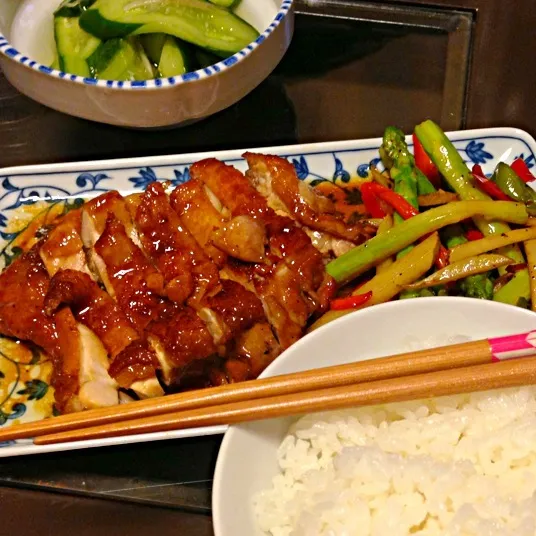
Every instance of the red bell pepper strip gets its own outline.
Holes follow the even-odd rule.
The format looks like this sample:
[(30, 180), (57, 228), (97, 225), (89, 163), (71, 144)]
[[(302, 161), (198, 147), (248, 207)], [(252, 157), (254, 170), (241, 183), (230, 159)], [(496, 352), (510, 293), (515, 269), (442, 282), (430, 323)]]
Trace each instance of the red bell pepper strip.
[(445, 267), (449, 264), (449, 253), (447, 249), (442, 245), (440, 245), (437, 257), (434, 262), (434, 264), (437, 269), (441, 269)]
[(373, 190), (374, 183), (370, 182), (366, 182), (361, 185), (360, 191), (363, 203), (368, 213), (374, 218), (384, 218), (386, 214), (381, 205), (376, 195)]
[(466, 237), (468, 241), (473, 241), (478, 240), (484, 238), (484, 235), (479, 230), (475, 229), (470, 229), (465, 233), (465, 237)]
[(420, 141), (414, 133), (413, 135), (414, 151), (415, 165), (430, 181), (438, 190), (441, 185), (441, 176), (439, 171), (426, 152)]
[[(420, 212), (403, 197), (392, 190), (378, 183), (369, 183), (372, 185), (369, 188), (372, 193), (394, 208), (399, 215), (406, 220), (418, 214)], [(442, 246), (440, 246), (437, 258), (435, 264), (438, 269), (445, 267), (448, 263), (449, 259), (448, 251)], [(423, 237), (424, 239), (428, 237)]]
[(418, 214), (418, 210), (403, 197), (389, 188), (378, 183), (374, 183), (370, 182), (369, 191), (377, 198), (382, 200), (389, 205), (405, 219), (408, 219)]
[(486, 177), (480, 165), (474, 165), (471, 172), (473, 177), (478, 184), (482, 191), (488, 194), (491, 198), (495, 200), (512, 201), (512, 199), (502, 192), (498, 186), (492, 181)]
[(330, 306), (331, 310), (344, 310), (356, 308), (368, 302), (372, 297), (372, 291), (369, 291), (363, 294), (353, 295), (347, 297), (335, 299), (331, 301)]
[(536, 177), (532, 174), (525, 161), (521, 158), (517, 158), (510, 166), (521, 179), (526, 183), (531, 182), (536, 180)]

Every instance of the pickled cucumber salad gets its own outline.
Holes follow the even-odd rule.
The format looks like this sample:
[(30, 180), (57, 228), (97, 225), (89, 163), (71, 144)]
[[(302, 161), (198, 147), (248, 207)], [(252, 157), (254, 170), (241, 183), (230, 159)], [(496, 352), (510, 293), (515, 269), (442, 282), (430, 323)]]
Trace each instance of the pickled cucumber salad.
[(239, 0), (65, 0), (54, 13), (54, 33), (56, 49), (56, 57), (53, 67), (74, 75), (109, 80), (126, 81), (147, 80), (164, 77), (179, 76), (197, 69), (206, 67), (234, 54), (252, 42), (259, 36), (259, 32), (233, 11)]

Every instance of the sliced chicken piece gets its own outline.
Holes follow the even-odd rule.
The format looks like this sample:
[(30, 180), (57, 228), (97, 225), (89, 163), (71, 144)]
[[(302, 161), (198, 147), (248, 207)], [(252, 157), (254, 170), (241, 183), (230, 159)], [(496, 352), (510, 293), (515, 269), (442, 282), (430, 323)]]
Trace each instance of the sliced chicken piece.
[(205, 184), (216, 197), (230, 212), (232, 217), (247, 215), (264, 222), (275, 214), (268, 206), (265, 199), (256, 190), (239, 170), (216, 159), (211, 158), (194, 163), (190, 168), (190, 175), (193, 180), (197, 180)]
[(113, 214), (118, 221), (124, 225), (127, 236), (138, 246), (141, 246), (138, 236), (125, 200), (117, 191), (109, 191), (85, 203), (82, 209), (82, 240), (86, 248), (92, 248), (104, 231), (109, 214)]
[(226, 257), (225, 253), (213, 245), (212, 241), (213, 233), (225, 225), (226, 219), (222, 214), (222, 207), (214, 204), (214, 196), (210, 197), (204, 185), (198, 180), (192, 179), (177, 187), (171, 194), (170, 199), (172, 207), (179, 215), (185, 226), (204, 250), (207, 255), (220, 267), (225, 263)]
[(215, 246), (229, 255), (243, 261), (259, 263), (265, 262), (266, 232), (262, 222), (249, 216), (241, 215), (232, 219), (213, 233), (212, 240)]
[(295, 222), (289, 218), (279, 216), (268, 206), (266, 200), (250, 183), (240, 171), (215, 159), (208, 159), (196, 163), (190, 167), (190, 173), (193, 178), (199, 180), (212, 190), (224, 206), (229, 209), (233, 217), (247, 215), (262, 223), (266, 230), (272, 255), (283, 258), (288, 267), (300, 281), (306, 291), (314, 294), (315, 290), (322, 282), (325, 271), (320, 253), (315, 249), (306, 233), (301, 229), (297, 227)]
[(331, 255), (338, 257), (346, 253), (356, 246), (353, 242), (335, 237), (327, 233), (310, 229), (305, 226), (303, 229), (310, 239), (314, 247), (321, 253), (323, 257), (329, 257)]
[(193, 237), (182, 223), (177, 213), (172, 208), (161, 183), (153, 182), (142, 196), (137, 209), (135, 222), (145, 251), (165, 278), (165, 293), (170, 300), (180, 304), (186, 302), (195, 307), (205, 295), (217, 292), (219, 288), (219, 279), (218, 268), (205, 253)]
[(112, 298), (104, 291), (85, 273), (72, 270), (64, 270), (59, 272), (51, 279), (50, 284), (45, 300), (45, 312), (51, 316), (62, 304), (69, 305), (78, 321), (93, 331), (102, 342), (112, 359), (139, 337), (133, 326)]
[[(109, 372), (112, 377), (116, 380), (121, 387), (136, 390), (135, 386), (136, 382), (144, 382), (148, 380), (155, 380), (155, 370), (160, 369), (160, 364), (155, 353), (145, 340), (140, 339), (132, 343), (119, 354), (116, 357), (111, 364)], [(160, 387), (159, 392), (163, 392)]]
[(108, 373), (109, 362), (106, 350), (97, 336), (85, 326), (77, 322), (69, 308), (65, 307), (57, 312), (54, 317), (58, 330), (60, 345), (62, 352), (62, 359), (55, 362), (52, 384), (55, 390), (55, 398), (56, 406), (61, 413), (67, 413), (101, 407), (113, 406), (119, 404), (118, 386)]
[[(234, 353), (240, 363), (247, 363), (248, 367), (248, 375), (246, 379), (253, 379), (258, 377), (264, 370), (281, 352), (281, 347), (276, 339), (268, 322), (260, 322), (238, 336), (235, 343)], [(237, 375), (241, 374), (241, 367), (232, 362), (231, 368), (227, 370), (228, 373), (234, 381), (237, 381)]]
[(230, 220), (223, 216), (225, 209), (213, 193), (198, 180), (193, 179), (175, 189), (171, 195), (171, 204), (194, 237), (218, 266), (222, 267), (227, 255), (249, 262), (264, 262), (266, 234), (262, 222), (245, 215), (238, 216)]
[(65, 307), (59, 310), (54, 316), (54, 321), (58, 336), (59, 355), (52, 358), (53, 368), (51, 384), (54, 388), (55, 405), (60, 413), (69, 413), (83, 410), (84, 408), (77, 395), (80, 388), (79, 378), (81, 365), (80, 344), (80, 334), (77, 323), (69, 308)]
[(257, 322), (265, 319), (262, 303), (254, 293), (243, 287), (240, 283), (230, 280), (222, 280), (222, 290), (216, 295), (203, 301), (204, 306), (199, 312), (200, 317), (205, 321), (217, 345), (224, 345)]
[(244, 156), (248, 163), (249, 168), (247, 175), (260, 192), (268, 198), (276, 197), (279, 201), (278, 206), (284, 207), (289, 214), (302, 224), (316, 230), (327, 232), (336, 237), (357, 243), (361, 243), (370, 237), (366, 232), (365, 226), (357, 224), (353, 225), (346, 224), (342, 218), (335, 214), (333, 205), (330, 200), (314, 191), (314, 189), (298, 179), (293, 165), (286, 159), (276, 156), (256, 154), (247, 152)]
[[(77, 411), (88, 408), (113, 405), (118, 403), (117, 387), (107, 373), (108, 363), (107, 354), (100, 341), (91, 331), (76, 322), (69, 309), (64, 308), (51, 318), (45, 312), (45, 299), (50, 286), (50, 279), (39, 253), (40, 243), (22, 256), (0, 275), (0, 330), (3, 334), (31, 341), (44, 349), (51, 358), (53, 363), (52, 383), (55, 389), (55, 398), (58, 409), (63, 412)], [(82, 275), (93, 283), (87, 274)]]
[(96, 242), (104, 231), (108, 217), (111, 213), (118, 221), (122, 223), (128, 236), (136, 245), (140, 246), (139, 237), (133, 224), (131, 216), (124, 198), (116, 191), (109, 191), (87, 202), (82, 208), (82, 225), (81, 232), (82, 240), (87, 251), (87, 256), (89, 268), (104, 285), (108, 293), (115, 298), (115, 292), (113, 286), (110, 281), (103, 261), (94, 248)]
[(163, 277), (146, 258), (142, 252), (129, 237), (124, 226), (114, 215), (110, 213), (102, 233), (95, 245), (95, 250), (103, 262), (107, 276), (119, 306), (137, 331), (141, 334), (148, 324), (158, 316), (158, 309), (162, 299), (155, 292), (162, 293), (164, 284)]
[(29, 251), (24, 253), (0, 274), (0, 334), (32, 342), (41, 347), (52, 357), (59, 358), (61, 354), (59, 347), (57, 330), (53, 320), (45, 314), (45, 297), (49, 289), (50, 279), (39, 253), (40, 242)]
[[(294, 305), (287, 295), (286, 289), (277, 287), (275, 275), (277, 270), (276, 265), (270, 266), (249, 265), (238, 261), (228, 262), (225, 269), (221, 271), (222, 278), (237, 282), (257, 295), (262, 303), (265, 315), (276, 334), (282, 348), (286, 348), (298, 340), (302, 332), (302, 323), (296, 323), (291, 317), (291, 313), (286, 307), (296, 305), (296, 312), (302, 313), (301, 318), (303, 320), (303, 312), (306, 305), (294, 283), (292, 292), (297, 301)], [(279, 264), (288, 276), (284, 262)], [(297, 315), (292, 313), (295, 318)]]
[(250, 372), (250, 367), (248, 361), (244, 359), (244, 360), (233, 357), (226, 360), (222, 367), (225, 375), (225, 379), (226, 383), (236, 383), (245, 381), (249, 379), (253, 379)]
[(270, 248), (273, 254), (283, 258), (286, 264), (299, 281), (304, 291), (314, 297), (316, 290), (321, 284), (325, 276), (325, 270), (322, 256), (318, 250), (312, 245), (311, 241), (304, 231), (287, 218), (275, 217), (269, 227), (270, 243)]
[(81, 271), (91, 275), (88, 267), (81, 237), (81, 227), (82, 213), (81, 208), (68, 213), (60, 219), (58, 224), (50, 231), (40, 249), (40, 255), (51, 278), (59, 269), (71, 269)]
[(148, 338), (150, 342), (156, 338), (178, 373), (194, 361), (203, 360), (217, 353), (213, 338), (205, 324), (193, 309), (189, 307), (180, 307), (174, 304), (169, 304), (162, 309), (159, 318), (148, 326), (147, 330)]
[[(108, 192), (84, 206), (84, 210), (78, 210), (67, 214), (51, 232), (40, 251), (50, 276), (55, 275), (59, 269), (70, 269), (92, 275), (86, 261), (81, 235), (83, 220), (86, 242), (89, 248), (94, 245), (94, 240), (106, 231), (106, 220), (110, 215), (117, 224), (118, 234), (114, 249), (106, 249), (107, 242), (113, 242), (113, 238), (108, 233), (102, 241), (103, 247), (108, 255), (107, 261), (123, 259), (127, 265), (129, 260), (125, 255), (127, 247), (119, 247), (126, 243), (135, 247), (131, 240), (126, 234), (125, 227), (115, 216), (114, 212), (133, 229), (128, 212), (121, 196), (116, 192)], [(84, 409), (117, 403), (117, 383), (106, 373), (107, 380), (98, 380), (88, 379), (85, 370), (102, 371), (104, 364), (102, 357), (106, 358), (106, 370), (108, 366), (107, 352), (98, 352), (99, 347), (104, 348), (96, 336), (82, 324), (77, 324), (77, 329), (80, 333), (72, 355), (82, 363), (79, 376), (75, 376), (80, 390), (68, 405), (78, 404), (79, 409)], [(120, 305), (135, 328), (142, 334), (144, 326), (152, 319), (147, 311), (149, 304), (145, 295), (132, 287), (128, 296), (124, 286), (119, 288)], [(90, 249), (90, 258), (98, 276), (104, 283), (112, 297), (116, 297), (115, 291), (118, 284), (112, 285), (106, 269), (106, 263), (95, 249)], [(132, 344), (127, 347), (131, 360), (138, 349), (138, 359), (141, 363), (145, 357), (144, 353)], [(118, 266), (112, 266), (115, 270), (112, 275), (128, 280), (128, 272), (123, 274)], [(87, 348), (93, 349), (94, 355), (92, 359), (86, 356)], [(153, 268), (150, 275), (154, 279), (160, 277)], [(144, 263), (149, 265), (142, 253), (137, 249)], [(132, 369), (137, 373), (141, 373), (141, 367)], [(97, 396), (101, 390), (102, 400)], [(153, 355), (154, 360), (158, 365), (158, 359)], [(123, 269), (128, 270), (129, 266), (125, 265)], [(131, 385), (120, 385), (125, 388)], [(164, 284), (160, 280), (160, 288)], [(111, 392), (115, 392), (115, 400)], [(135, 235), (132, 229), (131, 236)]]

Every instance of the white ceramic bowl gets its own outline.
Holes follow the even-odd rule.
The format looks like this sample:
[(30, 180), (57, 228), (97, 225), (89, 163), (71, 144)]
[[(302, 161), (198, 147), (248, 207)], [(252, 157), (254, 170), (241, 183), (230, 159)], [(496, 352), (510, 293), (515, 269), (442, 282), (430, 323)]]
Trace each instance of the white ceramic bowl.
[(210, 67), (180, 76), (143, 82), (123, 82), (88, 79), (48, 68), (53, 59), (52, 14), (61, 0), (0, 0), (0, 64), (8, 80), (20, 91), (40, 103), (68, 114), (104, 123), (128, 127), (147, 128), (174, 126), (203, 119), (236, 103), (264, 80), (281, 60), (289, 45), (293, 34), (294, 24), (293, 0), (242, 0), (237, 9), (237, 13), (262, 33), (258, 39), (234, 55)]
[[(525, 332), (536, 328), (536, 314), (530, 311), (496, 302), (454, 297), (441, 297), (396, 301), (361, 310), (325, 326), (305, 337), (285, 352), (263, 373), (262, 377), (271, 376), (388, 355), (402, 352), (405, 344), (430, 337), (445, 337), (457, 335), (475, 339)], [(213, 520), (215, 536), (258, 536), (262, 534), (256, 526), (251, 505), (251, 498), (257, 492), (270, 486), (272, 478), (278, 471), (275, 451), (295, 418), (281, 418), (250, 423), (230, 427), (224, 437), (217, 461), (213, 490)]]

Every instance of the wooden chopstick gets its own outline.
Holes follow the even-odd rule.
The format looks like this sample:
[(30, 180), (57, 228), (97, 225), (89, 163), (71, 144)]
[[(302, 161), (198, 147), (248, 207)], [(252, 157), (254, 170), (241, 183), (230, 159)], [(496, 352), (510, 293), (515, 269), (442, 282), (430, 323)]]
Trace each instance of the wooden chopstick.
[(218, 407), (208, 407), (116, 423), (38, 437), (34, 440), (36, 444), (46, 445), (70, 441), (97, 439), (143, 433), (162, 432), (197, 427), (240, 423), (306, 413), (411, 400), (536, 383), (536, 356), (495, 363), (380, 380), (358, 384), (271, 397), (257, 400), (236, 402)]
[(371, 381), (487, 363), (491, 362), (491, 348), (488, 339), (405, 353), (381, 358), (334, 366), (222, 386), (129, 403), (124, 405), (85, 411), (47, 419), (33, 423), (11, 426), (0, 430), (0, 441), (27, 438), (125, 421), (131, 419), (145, 418), (170, 413), (277, 396), (284, 396), (295, 393), (348, 385)]

